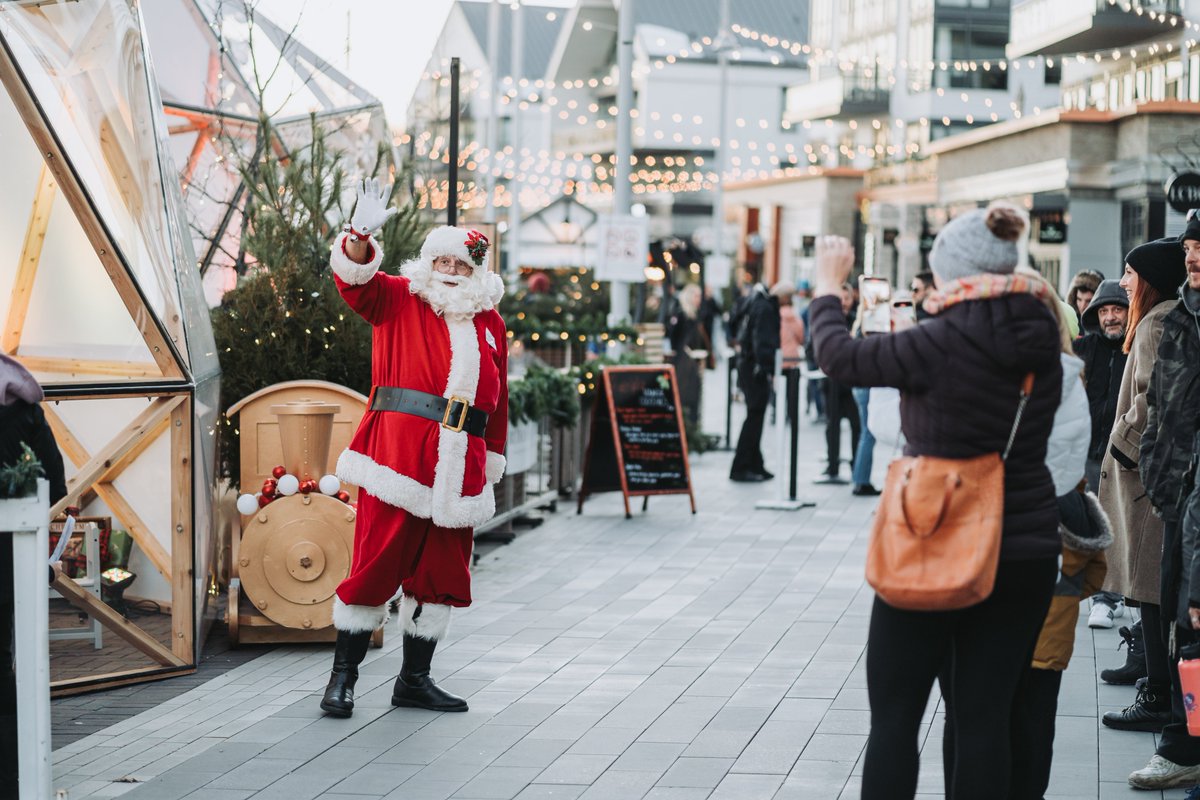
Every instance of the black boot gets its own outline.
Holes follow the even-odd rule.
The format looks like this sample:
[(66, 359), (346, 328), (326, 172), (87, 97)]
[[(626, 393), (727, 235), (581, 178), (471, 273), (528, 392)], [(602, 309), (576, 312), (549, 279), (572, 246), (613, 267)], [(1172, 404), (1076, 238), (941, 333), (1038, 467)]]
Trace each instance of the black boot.
[(1160, 733), (1171, 720), (1170, 699), (1168, 691), (1153, 688), (1141, 680), (1136, 685), (1138, 690), (1134, 704), (1119, 712), (1106, 712), (1101, 720), (1105, 726), (1120, 730)]
[(403, 665), (394, 687), (391, 701), (394, 706), (415, 707), (434, 711), (463, 712), (469, 710), (466, 701), (437, 687), (430, 677), (430, 668), (437, 642), (407, 634), (403, 638)]
[(333, 668), (320, 707), (328, 714), (338, 717), (351, 717), (354, 706), (354, 689), (358, 676), (358, 667), (364, 659), (370, 642), (371, 631), (356, 632), (352, 633), (339, 630), (335, 646)]
[(1101, 680), (1109, 684), (1118, 685), (1133, 685), (1138, 679), (1146, 676), (1147, 672), (1144, 641), (1141, 620), (1131, 628), (1123, 626), (1118, 630), (1124, 643), (1128, 647), (1126, 664), (1119, 668), (1103, 670), (1100, 674)]

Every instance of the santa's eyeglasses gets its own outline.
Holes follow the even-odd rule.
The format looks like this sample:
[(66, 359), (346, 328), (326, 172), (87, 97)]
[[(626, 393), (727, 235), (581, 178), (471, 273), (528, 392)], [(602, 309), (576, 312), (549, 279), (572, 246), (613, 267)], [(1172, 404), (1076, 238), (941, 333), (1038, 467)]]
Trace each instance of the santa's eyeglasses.
[(433, 259), (433, 264), (434, 268), (443, 273), (450, 273), (462, 275), (469, 275), (472, 271), (472, 266), (461, 260), (451, 256), (440, 256)]

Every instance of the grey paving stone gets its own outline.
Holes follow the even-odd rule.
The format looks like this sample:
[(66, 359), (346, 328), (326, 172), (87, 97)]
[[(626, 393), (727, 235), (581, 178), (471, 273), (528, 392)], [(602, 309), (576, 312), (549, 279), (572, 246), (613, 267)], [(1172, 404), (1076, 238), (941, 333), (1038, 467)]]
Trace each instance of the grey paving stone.
[(576, 800), (588, 787), (584, 785), (556, 784), (530, 784), (520, 794), (516, 796), (515, 800)]
[(682, 757), (677, 760), (657, 783), (658, 786), (669, 787), (684, 787), (713, 789), (719, 784), (733, 764), (733, 759), (715, 758), (698, 758)]
[(685, 748), (684, 744), (638, 741), (629, 746), (613, 763), (609, 770), (627, 770), (651, 772), (662, 775), (682, 753)]
[(303, 766), (306, 762), (302, 760), (270, 759), (255, 757), (226, 773), (211, 783), (212, 788), (223, 788), (249, 790), (261, 790)]
[(612, 764), (615, 758), (607, 755), (588, 755), (567, 753), (558, 758), (538, 776), (534, 782), (538, 783), (591, 784)]
[(535, 767), (491, 766), (483, 769), (469, 782), (455, 793), (456, 798), (477, 798), (497, 800), (506, 800), (517, 796), (543, 771)]
[(546, 768), (574, 744), (574, 740), (566, 739), (541, 739), (525, 738), (515, 744), (492, 762), (494, 766), (529, 767)]
[(343, 780), (333, 785), (331, 791), (348, 795), (386, 795), (420, 770), (420, 765), (409, 765), (392, 763), (376, 762), (363, 765)]
[[(219, 772), (177, 772), (158, 776), (151, 780), (141, 784), (123, 796), (140, 800), (177, 800), (209, 784), (223, 775)], [(73, 796), (87, 796), (84, 791), (73, 792)], [(109, 783), (101, 781), (101, 786), (94, 787), (97, 789)], [(75, 789), (83, 789), (82, 784)]]

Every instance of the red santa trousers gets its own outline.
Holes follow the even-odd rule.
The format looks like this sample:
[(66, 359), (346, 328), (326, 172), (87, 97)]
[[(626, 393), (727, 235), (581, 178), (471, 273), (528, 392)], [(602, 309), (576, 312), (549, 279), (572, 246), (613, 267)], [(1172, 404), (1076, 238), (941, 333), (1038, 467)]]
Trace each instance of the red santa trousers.
[(407, 511), (380, 500), (360, 488), (359, 492), (353, 557), (350, 574), (336, 589), (337, 596), (347, 605), (378, 607), (388, 602), (402, 585), (405, 594), (422, 604), (437, 604), (458, 607), (470, 607), (470, 568), (473, 546), (473, 532), (471, 528), (451, 529), (435, 526), (431, 520), (414, 516)]

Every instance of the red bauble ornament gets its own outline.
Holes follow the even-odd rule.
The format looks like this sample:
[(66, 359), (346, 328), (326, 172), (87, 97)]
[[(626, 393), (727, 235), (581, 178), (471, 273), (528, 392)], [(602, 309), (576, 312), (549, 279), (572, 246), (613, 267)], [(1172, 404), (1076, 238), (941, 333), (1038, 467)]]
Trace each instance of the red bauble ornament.
[(316, 482), (311, 479), (307, 478), (299, 482), (299, 491), (303, 494), (308, 494), (317, 490)]
[(283, 477), (287, 472), (286, 467), (280, 465), (273, 468), (271, 472), (273, 478), (277, 480)]
[(274, 498), (265, 494), (263, 494), (258, 497), (258, 504), (260, 508), (264, 507), (270, 503)]
[(277, 493), (277, 482), (271, 478), (264, 481), (261, 494), (273, 496)]
[(350, 504), (350, 496), (348, 492), (343, 490), (336, 493), (335, 497), (344, 503)]

